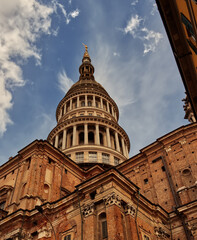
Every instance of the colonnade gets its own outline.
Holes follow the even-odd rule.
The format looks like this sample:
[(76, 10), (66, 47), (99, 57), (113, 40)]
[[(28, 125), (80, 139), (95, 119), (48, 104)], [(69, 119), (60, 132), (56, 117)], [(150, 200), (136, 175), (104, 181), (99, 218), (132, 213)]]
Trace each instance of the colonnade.
[(74, 146), (81, 145), (85, 144), (85, 145), (89, 144), (90, 145), (92, 144), (104, 146), (111, 148), (121, 153), (126, 157), (128, 157), (128, 148), (124, 140), (124, 139), (118, 132), (111, 129), (107, 126), (103, 126), (96, 123), (97, 124), (93, 124), (83, 123), (85, 124), (75, 125), (72, 127), (65, 129), (57, 134), (55, 137), (53, 142), (54, 146), (63, 150)]
[(62, 107), (60, 111), (60, 113), (58, 117), (58, 120), (64, 115), (70, 111), (77, 108), (82, 107), (94, 107), (99, 108), (110, 113), (117, 121), (117, 114), (114, 108), (110, 102), (109, 104), (109, 101), (99, 96), (93, 95), (82, 95), (80, 96), (74, 97), (68, 100)]

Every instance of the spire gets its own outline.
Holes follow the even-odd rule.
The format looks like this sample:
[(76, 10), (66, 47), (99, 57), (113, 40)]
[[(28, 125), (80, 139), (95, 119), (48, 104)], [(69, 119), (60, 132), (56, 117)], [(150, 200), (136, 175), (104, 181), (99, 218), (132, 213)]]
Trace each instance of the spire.
[(85, 46), (85, 51), (83, 57), (81, 66), (79, 68), (80, 76), (79, 80), (94, 80), (94, 68), (91, 63), (91, 59), (88, 52), (88, 47), (83, 42), (84, 48)]

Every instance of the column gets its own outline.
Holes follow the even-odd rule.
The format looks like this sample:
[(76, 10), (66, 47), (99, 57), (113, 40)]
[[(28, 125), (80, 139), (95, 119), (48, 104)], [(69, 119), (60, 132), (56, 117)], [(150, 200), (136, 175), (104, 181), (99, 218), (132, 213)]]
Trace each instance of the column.
[(100, 125), (96, 124), (96, 129), (95, 140), (95, 144), (96, 144), (100, 145), (100, 141), (99, 132), (99, 126)]
[(96, 105), (95, 99), (95, 95), (93, 95), (93, 107), (97, 106)]
[(64, 114), (66, 114), (66, 104), (64, 104)]
[(59, 135), (58, 133), (55, 138), (55, 147), (58, 148)]
[(77, 109), (79, 106), (79, 95), (77, 98)]
[(86, 122), (84, 125), (84, 144), (88, 144), (88, 125)]
[(76, 126), (77, 125), (73, 126), (73, 141), (72, 146), (75, 146), (76, 144)]
[(107, 111), (110, 112), (109, 108), (109, 104), (107, 100)]
[(127, 145), (125, 145), (126, 157), (129, 158), (129, 154)]
[(116, 149), (119, 153), (120, 151), (120, 147), (119, 143), (118, 134), (119, 133), (115, 132), (115, 137), (116, 145)]
[(113, 106), (111, 107), (112, 111), (112, 115), (114, 118), (114, 111)]
[(87, 95), (85, 95), (85, 104), (86, 108), (88, 104), (87, 101)]
[(66, 143), (67, 131), (68, 130), (64, 129), (63, 134), (63, 140), (62, 145), (62, 149), (65, 149), (66, 147)]
[(123, 151), (123, 155), (126, 156), (125, 147), (124, 139), (122, 137), (121, 139), (122, 147)]
[(109, 128), (107, 126), (106, 128), (107, 142), (107, 146), (110, 147), (111, 147), (110, 135)]
[(72, 99), (70, 99), (70, 110), (72, 110)]
[(101, 109), (103, 109), (103, 100), (101, 96), (100, 101)]

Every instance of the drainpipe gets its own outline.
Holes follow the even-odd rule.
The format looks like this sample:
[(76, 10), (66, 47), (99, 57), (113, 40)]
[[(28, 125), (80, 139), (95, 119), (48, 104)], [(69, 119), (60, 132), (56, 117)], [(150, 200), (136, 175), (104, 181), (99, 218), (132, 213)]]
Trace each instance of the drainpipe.
[(135, 219), (135, 223), (137, 232), (138, 240), (140, 240), (138, 228), (137, 221), (138, 209), (139, 205), (140, 191), (139, 189), (138, 191), (138, 196), (137, 205)]
[(79, 207), (80, 211), (81, 219), (81, 240), (83, 240), (83, 216), (81, 207), (80, 202), (79, 195), (79, 191), (77, 187), (77, 194)]

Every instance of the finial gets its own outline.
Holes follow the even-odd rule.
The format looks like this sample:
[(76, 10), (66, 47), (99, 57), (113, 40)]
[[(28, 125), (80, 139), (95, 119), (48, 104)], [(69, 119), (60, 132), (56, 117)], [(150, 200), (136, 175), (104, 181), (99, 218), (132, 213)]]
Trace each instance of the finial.
[(88, 52), (88, 48), (86, 44), (82, 43), (85, 48), (85, 53), (84, 54), (82, 62), (83, 61), (85, 60), (86, 61), (87, 61), (87, 57), (91, 63), (91, 60)]
[(88, 48), (86, 44), (82, 43), (85, 48), (85, 52), (86, 50), (87, 52)]

